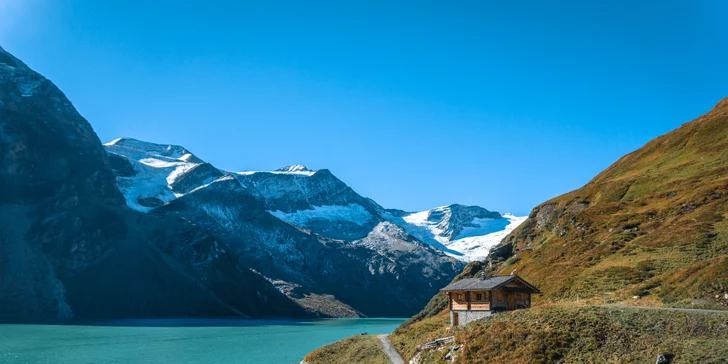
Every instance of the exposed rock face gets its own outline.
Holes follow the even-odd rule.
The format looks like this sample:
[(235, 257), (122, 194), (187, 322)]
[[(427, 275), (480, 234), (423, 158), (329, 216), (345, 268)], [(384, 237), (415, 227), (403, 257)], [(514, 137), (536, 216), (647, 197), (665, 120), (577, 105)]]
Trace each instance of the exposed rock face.
[[(334, 312), (350, 315), (385, 316), (409, 314), (416, 311), (438, 288), (450, 280), (461, 264), (415, 239), (399, 227), (385, 222), (378, 212), (383, 209), (370, 200), (360, 196), (326, 170), (312, 171), (300, 165), (269, 172), (249, 172), (231, 173), (219, 170), (195, 157), (182, 147), (161, 145), (130, 139), (119, 139), (106, 145), (110, 153), (129, 160), (136, 170), (131, 178), (120, 175), (118, 179), (130, 207), (158, 216), (176, 216), (195, 223), (199, 228), (223, 239), (226, 246), (239, 264), (253, 269), (313, 315), (327, 315)], [(144, 201), (154, 198), (167, 201), (161, 206), (148, 207)], [(165, 152), (171, 150), (180, 151), (173, 154)]]
[(73, 107), (53, 84), (0, 48), (0, 210), (0, 260), (5, 264), (0, 264), (0, 313), (15, 313), (26, 315), (41, 313), (52, 316), (66, 317), (71, 315), (66, 291), (58, 276), (70, 276), (87, 267), (89, 262), (99, 258), (109, 247), (109, 241), (125, 233), (121, 217), (114, 209), (123, 205), (122, 195), (116, 190), (114, 176), (108, 168), (105, 153), (88, 122), (78, 115)]
[(174, 217), (145, 216), (128, 209), (117, 187), (112, 167), (122, 176), (134, 173), (125, 160), (109, 158), (87, 121), (81, 117), (61, 92), (49, 81), (0, 48), (0, 319), (28, 319), (84, 317), (278, 315), (304, 315), (303, 310), (289, 300), (263, 278), (238, 264), (221, 246), (218, 238), (200, 230), (190, 223)]
[(656, 364), (668, 364), (672, 363), (675, 356), (673, 354), (667, 353), (665, 354), (659, 354), (656, 359)]
[(327, 170), (310, 171), (305, 166), (286, 167), (273, 172), (243, 172), (235, 174), (242, 184), (250, 189), (264, 201), (267, 210), (277, 217), (330, 238), (346, 240), (359, 239), (367, 235), (370, 230), (384, 219), (379, 215), (383, 208), (371, 200), (361, 196)]
[(270, 172), (232, 174), (218, 169), (179, 146), (159, 145), (123, 138), (102, 146), (92, 129), (55, 86), (10, 55), (0, 49), (0, 256), (0, 319), (98, 317), (199, 316), (267, 316), (341, 315), (403, 316), (417, 311), (438, 288), (448, 283), (461, 264), (413, 238), (395, 226), (389, 226), (379, 214), (381, 207), (357, 194), (327, 171), (310, 171), (301, 165)]

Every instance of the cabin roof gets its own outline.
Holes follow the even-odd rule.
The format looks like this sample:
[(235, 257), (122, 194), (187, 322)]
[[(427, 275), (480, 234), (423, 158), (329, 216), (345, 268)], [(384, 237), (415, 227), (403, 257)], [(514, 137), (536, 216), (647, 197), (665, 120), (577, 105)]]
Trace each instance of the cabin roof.
[[(483, 278), (478, 277), (476, 278), (467, 278), (454, 282), (439, 291), (463, 291), (486, 290), (494, 290), (512, 281), (517, 280), (523, 283), (531, 289), (527, 292), (536, 293), (541, 293), (538, 289), (518, 276), (514, 275), (510, 275), (506, 276), (498, 276)], [(524, 289), (518, 289), (519, 292)]]

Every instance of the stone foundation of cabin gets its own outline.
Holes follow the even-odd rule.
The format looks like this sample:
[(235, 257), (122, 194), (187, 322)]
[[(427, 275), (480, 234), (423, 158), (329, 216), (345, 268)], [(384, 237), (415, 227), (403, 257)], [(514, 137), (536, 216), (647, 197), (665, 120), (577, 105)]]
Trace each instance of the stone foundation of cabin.
[[(451, 326), (463, 326), (473, 321), (485, 318), (491, 315), (493, 311), (487, 310), (480, 310), (476, 311), (470, 310), (451, 310), (450, 313), (450, 318)], [(455, 316), (457, 313), (457, 323), (455, 320)]]

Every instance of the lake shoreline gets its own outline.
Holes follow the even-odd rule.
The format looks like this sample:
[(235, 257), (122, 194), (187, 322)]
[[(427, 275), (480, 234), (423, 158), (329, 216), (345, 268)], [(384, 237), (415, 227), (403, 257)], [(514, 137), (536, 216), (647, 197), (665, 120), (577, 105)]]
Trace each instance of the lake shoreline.
[(392, 332), (404, 319), (380, 318), (366, 319), (354, 318), (332, 319), (293, 319), (187, 319), (175, 320), (171, 319), (95, 321), (93, 325), (0, 324), (0, 362), (45, 363), (51, 362), (61, 364), (109, 363), (118, 364), (146, 362), (186, 364), (199, 363), (258, 363), (262, 364), (297, 363), (307, 354), (317, 348), (357, 334), (384, 334)]

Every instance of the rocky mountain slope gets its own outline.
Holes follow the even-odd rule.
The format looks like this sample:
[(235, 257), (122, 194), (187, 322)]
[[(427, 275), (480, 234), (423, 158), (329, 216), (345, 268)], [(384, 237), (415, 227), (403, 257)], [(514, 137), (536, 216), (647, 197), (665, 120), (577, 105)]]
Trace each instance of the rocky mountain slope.
[(180, 146), (156, 144), (123, 137), (104, 145), (112, 159), (117, 161), (115, 167), (119, 187), (125, 197), (128, 206), (138, 211), (161, 216), (176, 216), (195, 223), (198, 228), (220, 237), (239, 263), (254, 270), (311, 313), (332, 316), (373, 315), (377, 316), (406, 314), (417, 310), (438, 287), (450, 280), (461, 264), (412, 237), (401, 228), (386, 221), (380, 214), (384, 209), (369, 199), (363, 198), (327, 170), (312, 171), (301, 165), (285, 167), (275, 171), (228, 172), (216, 168)]
[(327, 238), (348, 241), (364, 238), (376, 226), (385, 221), (389, 221), (401, 227), (420, 240), (460, 260), (468, 261), (485, 257), (489, 249), (522, 222), (526, 218), (499, 214), (477, 206), (450, 205), (416, 213), (384, 208), (372, 200), (361, 196), (328, 170), (311, 170), (302, 165), (292, 165), (272, 171), (255, 171), (231, 172), (218, 169), (202, 160), (183, 147), (174, 145), (164, 145), (127, 138), (121, 138), (105, 144), (113, 160), (122, 159), (117, 167), (119, 188), (123, 192), (130, 207), (139, 211), (148, 212), (196, 189), (206, 188), (214, 181), (223, 177), (236, 180), (253, 196), (261, 201), (266, 211), (279, 219)]
[(145, 216), (129, 209), (117, 187), (110, 159), (89, 124), (52, 83), (0, 48), (0, 214), (0, 316), (4, 319), (24, 319), (86, 317), (263, 315), (304, 315), (303, 310), (289, 300), (267, 281), (249, 269), (239, 266), (231, 255), (217, 250), (218, 239), (182, 219), (159, 216)]
[(202, 161), (184, 148), (121, 138), (103, 147), (92, 129), (54, 85), (2, 49), (0, 58), (0, 263), (0, 318), (9, 319), (92, 317), (197, 316), (357, 316), (403, 316), (417, 310), (434, 291), (451, 279), (462, 264), (416, 239), (381, 217), (379, 205), (358, 195), (327, 171), (309, 171), (299, 165), (273, 172), (228, 173)]
[(385, 220), (379, 215), (384, 209), (374, 202), (359, 195), (327, 170), (312, 171), (301, 165), (287, 166), (274, 171), (229, 172), (218, 169), (202, 160), (181, 146), (156, 144), (129, 138), (120, 138), (104, 145), (113, 157), (126, 159), (127, 163), (120, 162), (118, 185), (130, 207), (141, 212), (148, 212), (194, 190), (206, 187), (215, 180), (225, 176), (234, 177), (250, 194), (263, 202), (266, 211), (280, 219), (302, 227), (330, 238), (345, 240), (363, 239), (374, 226)]
[(509, 273), (514, 271), (529, 278), (550, 297), (557, 299), (598, 296), (609, 293), (616, 299), (634, 296), (648, 296), (665, 303), (696, 303), (728, 305), (728, 132), (728, 99), (724, 99), (705, 115), (649, 142), (641, 148), (623, 157), (583, 187), (536, 206), (527, 221), (501, 242), (496, 255), (505, 261), (495, 266), (498, 271)]

